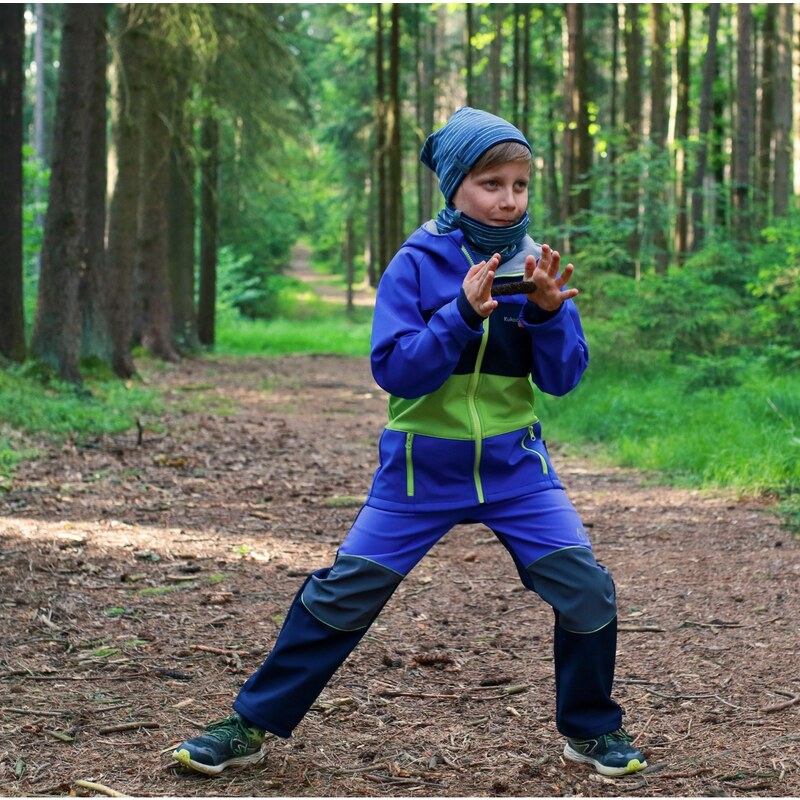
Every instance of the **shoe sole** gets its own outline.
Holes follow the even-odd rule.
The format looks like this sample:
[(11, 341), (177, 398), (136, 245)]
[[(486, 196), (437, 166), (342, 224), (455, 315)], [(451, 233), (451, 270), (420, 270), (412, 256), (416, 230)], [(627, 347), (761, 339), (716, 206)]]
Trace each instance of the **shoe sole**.
[(265, 754), (262, 749), (257, 752), (249, 755), (233, 758), (217, 765), (209, 765), (193, 760), (187, 749), (178, 749), (172, 753), (172, 758), (187, 767), (204, 774), (212, 776), (217, 775), (230, 766), (241, 766), (253, 764), (260, 762), (263, 758)]
[(646, 768), (647, 764), (646, 760), (632, 759), (623, 767), (610, 767), (603, 764), (590, 756), (577, 752), (567, 742), (563, 753), (566, 758), (574, 762), (591, 764), (600, 774), (610, 777), (618, 777), (640, 771)]

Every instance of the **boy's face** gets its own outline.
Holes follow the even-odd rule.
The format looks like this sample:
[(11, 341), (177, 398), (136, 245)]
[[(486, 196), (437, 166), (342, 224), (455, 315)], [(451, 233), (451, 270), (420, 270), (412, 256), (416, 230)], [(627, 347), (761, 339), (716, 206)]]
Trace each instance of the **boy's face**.
[(516, 223), (525, 213), (528, 203), (528, 188), (530, 177), (530, 163), (523, 161), (508, 161), (491, 166), (483, 171), (471, 171), (466, 175), (453, 196), (453, 207), (477, 221), (490, 226), (503, 227)]

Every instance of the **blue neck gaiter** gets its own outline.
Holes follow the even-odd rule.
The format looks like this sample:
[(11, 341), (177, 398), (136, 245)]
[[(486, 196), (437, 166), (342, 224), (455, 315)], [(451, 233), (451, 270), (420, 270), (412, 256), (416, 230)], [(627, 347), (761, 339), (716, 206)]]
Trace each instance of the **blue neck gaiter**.
[(527, 210), (519, 221), (512, 225), (500, 227), (487, 225), (476, 220), (447, 205), (439, 214), (436, 220), (438, 233), (447, 233), (458, 229), (463, 231), (466, 240), (478, 261), (487, 260), (495, 253), (500, 253), (502, 263), (515, 255), (520, 250), (528, 228), (530, 220)]

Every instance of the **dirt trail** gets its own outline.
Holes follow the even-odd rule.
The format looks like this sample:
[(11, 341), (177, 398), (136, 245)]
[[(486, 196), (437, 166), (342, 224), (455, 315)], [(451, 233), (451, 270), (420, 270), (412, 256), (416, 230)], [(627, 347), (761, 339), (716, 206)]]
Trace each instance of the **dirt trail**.
[[(309, 248), (298, 244), (292, 251), (291, 266), (291, 276), (300, 280), (308, 285), (314, 293), (328, 302), (343, 305), (346, 301), (346, 289), (340, 288), (341, 280), (339, 276), (317, 273), (311, 266), (311, 252)], [(361, 281), (353, 285), (352, 300), (354, 306), (373, 306), (375, 301), (375, 289), (367, 285), (366, 281)]]
[(466, 526), (454, 529), (409, 577), (290, 740), (271, 739), (263, 763), (210, 780), (174, 767), (165, 752), (203, 723), (226, 714), (235, 691), (268, 651), (303, 574), (330, 562), (369, 485), (386, 404), (363, 359), (302, 356), (271, 360), (197, 360), (146, 374), (170, 410), (159, 424), (146, 420), (141, 444), (134, 433), (56, 447), (41, 441), (44, 458), (22, 466), (11, 490), (0, 497), (0, 794), (93, 794), (76, 782), (94, 781), (128, 794), (152, 796), (800, 796), (799, 542), (781, 527), (768, 507), (727, 496), (658, 487), (638, 473), (595, 468), (575, 451), (550, 442), (557, 467), (591, 532), (599, 559), (611, 567), (618, 588), (621, 626), (616, 694), (652, 766), (643, 774), (613, 781), (561, 760), (561, 740), (554, 728), (550, 612), (521, 587), (509, 558), (484, 527)]

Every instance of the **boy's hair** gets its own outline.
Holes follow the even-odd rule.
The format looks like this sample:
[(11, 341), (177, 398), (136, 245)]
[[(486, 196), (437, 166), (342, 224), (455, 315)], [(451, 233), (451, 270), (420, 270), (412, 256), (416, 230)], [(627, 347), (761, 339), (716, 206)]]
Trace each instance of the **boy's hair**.
[(490, 148), (482, 154), (472, 167), (470, 171), (478, 172), (483, 171), (499, 164), (516, 161), (531, 163), (531, 152), (529, 148), (515, 141), (502, 142)]

